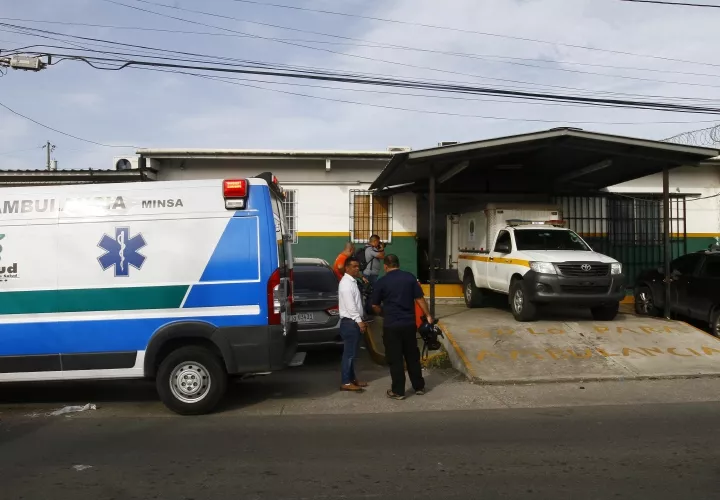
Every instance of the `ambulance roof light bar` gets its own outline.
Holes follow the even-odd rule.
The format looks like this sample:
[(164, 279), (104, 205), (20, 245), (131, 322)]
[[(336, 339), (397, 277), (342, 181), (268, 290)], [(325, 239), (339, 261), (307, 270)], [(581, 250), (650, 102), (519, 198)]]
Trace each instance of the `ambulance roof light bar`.
[(550, 225), (556, 227), (566, 227), (566, 221), (560, 220), (554, 220), (538, 221), (518, 219), (510, 219), (506, 221), (507, 227), (514, 227), (524, 225)]
[(277, 177), (270, 172), (264, 172), (255, 176), (256, 177), (265, 180), (270, 188), (272, 190), (278, 195), (285, 198), (285, 194), (283, 189), (280, 185)]

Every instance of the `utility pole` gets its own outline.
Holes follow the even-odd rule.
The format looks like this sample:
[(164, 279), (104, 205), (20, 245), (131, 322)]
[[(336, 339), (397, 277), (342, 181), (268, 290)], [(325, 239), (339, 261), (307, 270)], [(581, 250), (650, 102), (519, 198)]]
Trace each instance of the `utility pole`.
[(54, 151), (56, 146), (50, 143), (50, 141), (47, 141), (45, 146), (42, 147), (46, 149), (46, 166), (47, 170), (52, 170), (51, 153), (53, 151)]

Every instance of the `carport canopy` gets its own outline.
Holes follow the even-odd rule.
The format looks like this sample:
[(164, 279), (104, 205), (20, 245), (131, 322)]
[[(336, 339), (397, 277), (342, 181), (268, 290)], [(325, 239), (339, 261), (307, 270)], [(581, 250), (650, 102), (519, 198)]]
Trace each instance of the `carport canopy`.
[(686, 165), (694, 165), (719, 155), (719, 150), (586, 131), (573, 128), (557, 128), (545, 131), (458, 144), (395, 154), (391, 160), (371, 186), (370, 190), (400, 192), (405, 191), (428, 192), (431, 173), (436, 178), (436, 193), (504, 193), (515, 194), (548, 193), (556, 194), (597, 190), (660, 172), (665, 169)]
[[(458, 194), (486, 193), (505, 194), (552, 194), (575, 193), (579, 191), (591, 192), (657, 173), (663, 172), (664, 264), (666, 276), (670, 274), (669, 203), (669, 169), (685, 165), (695, 165), (720, 155), (720, 150), (585, 131), (577, 128), (556, 128), (539, 132), (457, 144), (396, 154), (369, 188), (379, 194), (406, 192), (427, 193), (429, 197), (429, 262), (434, 262), (435, 230), (435, 199), (437, 193)], [(430, 265), (430, 311), (435, 314), (435, 268)], [(670, 288), (666, 286), (665, 315), (669, 318)]]

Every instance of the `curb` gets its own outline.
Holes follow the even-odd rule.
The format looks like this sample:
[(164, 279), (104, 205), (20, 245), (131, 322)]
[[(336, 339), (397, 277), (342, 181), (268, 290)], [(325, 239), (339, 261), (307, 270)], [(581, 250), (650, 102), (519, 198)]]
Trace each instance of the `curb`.
[[(377, 364), (384, 366), (387, 366), (387, 361), (385, 357), (384, 350), (382, 352), (375, 341), (371, 332), (372, 324), (368, 326), (368, 330), (364, 335), (365, 342), (372, 360)], [(444, 345), (443, 349), (434, 352), (425, 359), (421, 359), (421, 366), (426, 369), (433, 360), (448, 353)]]
[(598, 382), (619, 382), (653, 380), (679, 380), (702, 379), (720, 379), (720, 373), (705, 373), (703, 374), (677, 374), (655, 375), (630, 375), (626, 376), (620, 375), (596, 376), (582, 377), (577, 376), (565, 377), (543, 378), (530, 379), (526, 378), (522, 379), (500, 379), (490, 380), (477, 378), (469, 379), (472, 383), (479, 385), (491, 386), (508, 385), (524, 385), (547, 384)]
[[(525, 385), (582, 382), (652, 380), (695, 379), (720, 378), (720, 373), (686, 374), (642, 375), (622, 375), (590, 376), (586, 377), (574, 376), (546, 378), (540, 377), (531, 379), (529, 378), (485, 379), (478, 377), (465, 354), (445, 325), (439, 324), (445, 337), (441, 341), (447, 352), (453, 367), (467, 378), (470, 382), (481, 385)], [(702, 333), (720, 343), (720, 339), (694, 326), (682, 321), (686, 325)]]
[(471, 365), (466, 355), (462, 349), (458, 344), (445, 325), (441, 322), (437, 324), (441, 329), (444, 336), (441, 340), (441, 342), (444, 346), (453, 367), (471, 381), (477, 381), (478, 379), (477, 375)]
[(364, 339), (372, 360), (376, 363), (380, 365), (386, 366), (387, 362), (385, 357), (384, 352), (380, 352), (377, 345), (374, 340), (371, 331), (373, 327), (374, 323), (371, 323), (368, 327), (367, 331), (364, 334)]
[(702, 333), (716, 341), (720, 342), (720, 337), (716, 337), (713, 335), (685, 321), (680, 321), (680, 322), (693, 329), (701, 333)]

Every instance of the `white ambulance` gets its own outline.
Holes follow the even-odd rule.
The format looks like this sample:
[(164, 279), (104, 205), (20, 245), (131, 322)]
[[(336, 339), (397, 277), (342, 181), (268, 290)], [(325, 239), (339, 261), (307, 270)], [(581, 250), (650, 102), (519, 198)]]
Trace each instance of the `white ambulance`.
[(553, 206), (513, 205), (488, 205), (486, 210), (461, 214), (459, 224), (458, 274), (462, 281), (466, 305), (471, 308), (483, 306), (488, 293), (499, 293), (508, 295), (511, 311), (517, 321), (531, 321), (536, 318), (538, 304), (559, 304), (590, 308), (595, 320), (613, 320), (618, 313), (619, 303), (625, 296), (625, 280), (621, 264), (612, 258), (596, 252), (575, 232), (566, 228), (559, 210)]
[(228, 376), (280, 370), (294, 358), (296, 346), (296, 324), (292, 323), (292, 258), (282, 207), (283, 191), (270, 173), (246, 179), (10, 188), (0, 190), (0, 378), (1, 382), (155, 377), (159, 397), (170, 409), (183, 414), (209, 413), (224, 395)]

